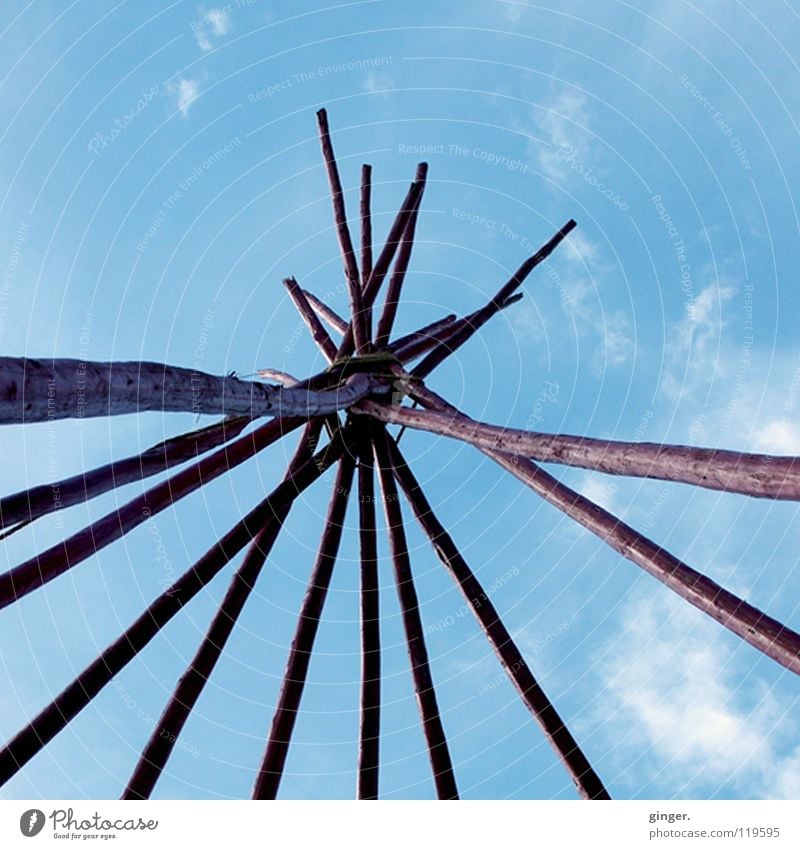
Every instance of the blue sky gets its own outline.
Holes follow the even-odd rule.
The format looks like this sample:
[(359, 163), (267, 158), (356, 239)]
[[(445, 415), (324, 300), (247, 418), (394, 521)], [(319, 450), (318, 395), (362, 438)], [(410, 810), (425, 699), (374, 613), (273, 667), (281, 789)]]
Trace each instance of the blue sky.
[[(373, 163), (376, 238), (383, 238), (420, 157), (431, 167), (397, 330), (480, 306), (531, 251), (572, 216), (580, 226), (526, 285), (523, 301), (497, 318), (432, 376), (429, 384), (467, 412), (496, 424), (598, 436), (800, 454), (800, 344), (797, 339), (798, 142), (800, 18), (786, 2), (461, 2), (237, 2), (203, 5), (5, 0), (0, 15), (0, 266), (0, 351), (12, 355), (154, 360), (243, 375), (269, 365), (303, 376), (324, 367), (279, 282), (290, 274), (343, 312), (347, 307), (313, 113), (326, 105), (350, 211), (356, 210), (360, 164)], [(797, 681), (609, 550), (472, 449), (425, 434), (406, 433), (402, 445), (438, 513), (486, 586), (543, 685), (606, 783), (621, 798), (797, 798), (800, 793), (800, 736)], [(12, 734), (61, 689), (220, 534), (279, 480), (291, 440), (203, 489), (0, 616), (0, 735)], [(320, 482), (297, 506), (155, 793), (160, 798), (247, 797), (250, 792), (318, 538), (330, 484)], [(414, 528), (409, 535), (439, 699), (462, 795), (467, 798), (574, 798), (571, 786), (423, 538)], [(559, 469), (558, 476), (770, 615), (800, 628), (797, 506)], [(38, 757), (1, 790), (4, 798), (116, 797), (226, 589), (230, 567)], [(354, 796), (359, 665), (356, 514), (351, 511), (281, 792), (286, 798), (349, 798)], [(150, 414), (0, 431), (6, 493), (131, 454), (196, 424), (190, 416)], [(381, 794), (392, 799), (433, 795), (388, 560), (382, 563), (385, 665)], [(5, 569), (129, 499), (142, 487), (134, 487), (42, 520), (5, 545)]]

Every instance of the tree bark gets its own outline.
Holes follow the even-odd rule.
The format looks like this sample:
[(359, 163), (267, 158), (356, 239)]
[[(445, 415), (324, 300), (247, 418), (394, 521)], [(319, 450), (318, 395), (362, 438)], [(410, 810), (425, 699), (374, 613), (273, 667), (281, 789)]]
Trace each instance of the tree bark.
[(486, 424), (450, 410), (421, 410), (363, 401), (352, 412), (366, 412), (380, 420), (462, 440), (483, 449), (500, 451), (507, 455), (579, 467), (614, 475), (651, 478), (690, 484), (710, 489), (772, 499), (800, 500), (800, 457), (764, 455), (698, 447), (617, 441), (571, 435), (538, 433)]
[(40, 422), (66, 418), (85, 418), (151, 411), (246, 415), (252, 418), (267, 416), (307, 416), (328, 414), (351, 405), (371, 391), (372, 383), (366, 375), (355, 375), (345, 386), (317, 391), (305, 388), (286, 388), (245, 381), (232, 376), (220, 377), (189, 369), (151, 362), (88, 362), (72, 359), (39, 360), (35, 359), (0, 357), (0, 425)]

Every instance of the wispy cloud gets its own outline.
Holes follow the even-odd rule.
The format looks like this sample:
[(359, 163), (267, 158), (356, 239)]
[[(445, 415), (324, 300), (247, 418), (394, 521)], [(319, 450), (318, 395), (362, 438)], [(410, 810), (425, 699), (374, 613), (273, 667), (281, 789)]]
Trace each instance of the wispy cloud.
[[(770, 799), (797, 798), (800, 791), (800, 749), (796, 731), (785, 718), (791, 705), (783, 705), (768, 684), (736, 657), (730, 643), (719, 639), (719, 625), (707, 620), (678, 598), (662, 592), (649, 601), (642, 592), (623, 609), (619, 631), (608, 643), (604, 659), (595, 667), (604, 687), (601, 696), (605, 732), (619, 738), (616, 751), (622, 762), (635, 764), (626, 771), (626, 780), (637, 789), (651, 780), (672, 789), (676, 797), (710, 796), (730, 781), (745, 796)], [(739, 686), (746, 674), (747, 688)]]
[(228, 10), (219, 8), (212, 8), (211, 10), (202, 14), (200, 18), (193, 22), (192, 26), (198, 46), (205, 51), (211, 50), (214, 45), (213, 41), (225, 35), (231, 30), (231, 23)]
[(679, 400), (703, 390), (715, 376), (726, 372), (726, 359), (721, 355), (722, 335), (726, 322), (724, 307), (737, 291), (733, 286), (722, 286), (718, 281), (709, 285), (699, 293), (682, 319), (671, 327), (667, 334), (668, 344), (667, 354), (668, 360), (661, 386), (662, 392), (671, 400)]
[(573, 150), (584, 150), (584, 158), (592, 158), (585, 156), (588, 140), (589, 112), (585, 95), (573, 89), (564, 89), (555, 96), (550, 103), (543, 106), (541, 113), (535, 122), (541, 137), (550, 144), (550, 148), (536, 144), (534, 151), (540, 167), (546, 175), (554, 179), (561, 177), (568, 167), (563, 151), (567, 145)]
[(177, 107), (183, 116), (187, 117), (191, 106), (199, 95), (199, 82), (195, 80), (182, 78), (169, 86), (169, 90), (176, 98), (176, 103)]

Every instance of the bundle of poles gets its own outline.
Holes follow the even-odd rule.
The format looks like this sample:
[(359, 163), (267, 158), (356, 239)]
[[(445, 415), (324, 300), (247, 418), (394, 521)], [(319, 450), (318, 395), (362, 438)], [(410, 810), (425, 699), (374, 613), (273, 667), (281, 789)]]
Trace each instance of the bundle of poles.
[[(520, 299), (522, 283), (576, 226), (572, 219), (523, 264), (485, 305), (461, 319), (451, 315), (391, 342), (427, 175), (427, 165), (421, 162), (380, 252), (373, 256), (370, 165), (362, 166), (360, 200), (360, 256), (353, 245), (325, 110), (316, 114), (350, 305), (348, 321), (290, 278), (283, 283), (329, 367), (305, 381), (269, 368), (258, 373), (270, 383), (215, 376), (157, 363), (80, 363), (76, 361), (0, 358), (0, 423), (28, 423), (66, 417), (177, 410), (225, 415), (219, 423), (170, 439), (134, 457), (0, 499), (0, 530), (4, 538), (53, 510), (68, 507), (181, 464), (190, 465), (62, 542), (0, 575), (0, 608), (8, 606), (82, 562), (165, 508), (299, 428), (304, 430), (281, 483), (238, 522), (164, 592), (60, 694), (0, 749), (0, 785), (4, 784), (49, 743), (244, 548), (245, 553), (203, 641), (176, 686), (121, 795), (125, 799), (149, 799), (246, 603), (295, 500), (330, 468), (337, 469), (317, 556), (297, 623), (263, 756), (255, 775), (253, 799), (276, 799), (342, 534), (347, 505), (354, 488), (358, 493), (362, 673), (357, 778), (357, 798), (378, 799), (381, 727), (381, 645), (376, 502), (382, 501), (416, 697), (438, 798), (458, 799), (457, 783), (436, 696), (408, 549), (400, 491), (443, 565), (458, 586), (500, 662), (583, 799), (609, 799), (609, 792), (543, 689), (476, 576), (439, 520), (387, 425), (414, 428), (470, 443), (546, 500), (673, 591), (785, 668), (800, 674), (800, 635), (698, 572), (601, 507), (550, 476), (536, 462), (560, 463), (610, 474), (660, 479), (766, 499), (800, 499), (800, 459), (684, 446), (625, 442), (509, 429), (471, 420), (425, 385), (425, 378), (494, 316)], [(384, 281), (389, 280), (377, 323), (372, 315)], [(257, 418), (269, 419), (249, 430)]]

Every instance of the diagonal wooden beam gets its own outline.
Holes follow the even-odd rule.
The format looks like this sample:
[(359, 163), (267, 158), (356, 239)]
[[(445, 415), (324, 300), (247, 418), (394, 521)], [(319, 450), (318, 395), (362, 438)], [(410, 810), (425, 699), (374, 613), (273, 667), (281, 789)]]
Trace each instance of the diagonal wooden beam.
[(513, 275), (487, 304), (472, 315), (469, 323), (464, 325), (454, 334), (432, 351), (427, 356), (412, 372), (415, 377), (424, 378), (446, 358), (472, 337), (475, 332), (492, 317), (506, 306), (509, 300), (537, 265), (544, 261), (576, 226), (575, 220), (569, 220), (552, 238), (533, 255), (524, 261)]
[(368, 164), (363, 164), (361, 172), (360, 211), (361, 229), (361, 276), (362, 288), (366, 286), (372, 271), (373, 264), (372, 249), (371, 191), (372, 187), (372, 167)]
[(318, 554), (302, 605), (264, 755), (257, 775), (253, 793), (253, 799), (276, 799), (304, 687), (319, 623), (338, 551), (356, 461), (346, 453), (340, 464), (330, 502)]
[[(421, 189), (420, 183), (412, 182), (399, 211), (391, 227), (385, 243), (376, 261), (364, 288), (362, 304), (365, 315), (365, 321), (367, 328), (371, 327), (371, 312), (381, 286), (399, 246)], [(338, 357), (343, 357), (354, 353), (352, 324), (339, 345)]]
[[(269, 516), (250, 547), (242, 564), (233, 576), (225, 596), (202, 642), (164, 709), (147, 743), (122, 795), (121, 799), (144, 799), (149, 798), (171, 754), (181, 732), (224, 650), (227, 641), (255, 585), (288, 511), (284, 508), (283, 513)], [(284, 477), (284, 482), (291, 482), (295, 474), (310, 458), (320, 433), (322, 421), (314, 420), (307, 425)]]
[(656, 443), (636, 443), (561, 434), (547, 434), (486, 424), (454, 411), (421, 410), (387, 405), (366, 400), (351, 408), (352, 413), (366, 413), (386, 423), (392, 423), (458, 439), (480, 448), (499, 451), (510, 456), (589, 469), (608, 474), (657, 479), (688, 484), (709, 489), (777, 500), (800, 500), (800, 457), (764, 455), (680, 445), (667, 445)]
[(321, 146), (331, 192), (336, 229), (342, 255), (350, 302), (355, 349), (358, 353), (364, 350), (369, 338), (362, 305), (363, 295), (355, 253), (347, 221), (343, 192), (330, 135), (326, 110), (322, 109), (317, 112), (317, 117)]
[(458, 799), (458, 792), (447, 742), (440, 715), (431, 672), (419, 608), (419, 604), (411, 570), (410, 560), (394, 476), (394, 469), (387, 445), (388, 439), (385, 430), (376, 431), (373, 443), (395, 572), (398, 595), (400, 602), (416, 696), (429, 753), (437, 794), (440, 799)]
[[(479, 449), (551, 504), (600, 538), (621, 555), (634, 563), (697, 608), (714, 619), (761, 652), (796, 674), (800, 674), (800, 634), (756, 608), (688, 565), (601, 507), (558, 481), (527, 458), (515, 457), (491, 449)], [(410, 396), (424, 406), (440, 410), (454, 410), (445, 400), (425, 387), (417, 386), (412, 389)]]
[[(135, 657), (140, 653), (171, 619), (182, 610), (268, 522), (277, 532), (292, 502), (333, 464), (340, 458), (344, 450), (343, 440), (337, 439), (300, 467), (290, 480), (285, 481), (217, 542), (185, 573), (156, 599), (135, 622), (24, 728), (0, 750), (0, 786), (16, 773), (52, 739)], [(265, 537), (261, 544), (263, 549), (268, 541)]]
[(283, 282), (303, 321), (309, 330), (314, 341), (329, 363), (333, 362), (336, 357), (337, 347), (324, 328), (312, 306), (294, 277), (284, 278)]
[(566, 768), (580, 795), (586, 799), (610, 799), (607, 790), (533, 674), (491, 601), (448, 533), (438, 520), (413, 473), (397, 447), (391, 440), (386, 440), (395, 474), (419, 522), (440, 559), (459, 587), (506, 672), (554, 750)]
[(304, 289), (303, 292), (311, 306), (320, 318), (336, 331), (343, 335), (347, 332), (349, 324), (331, 308), (312, 293)]
[(232, 417), (210, 426), (168, 439), (137, 455), (122, 459), (54, 483), (41, 485), (0, 499), (0, 527), (7, 528), (18, 522), (27, 523), (46, 514), (78, 504), (99, 496), (111, 490), (162, 472), (208, 451), (236, 437), (251, 420), (246, 417)]
[(427, 163), (423, 162), (417, 166), (415, 180), (421, 187), (400, 244), (393, 272), (389, 283), (382, 313), (378, 322), (375, 341), (376, 347), (381, 348), (387, 345), (395, 319), (401, 291), (410, 260), (413, 246), (418, 215), (426, 182), (428, 167)]
[(379, 799), (380, 710), (381, 700), (381, 665), (378, 561), (375, 504), (374, 467), (369, 431), (371, 426), (366, 422), (361, 426), (358, 441), (358, 481), (361, 567), (361, 591), (360, 600), (362, 664), (357, 794), (358, 799)]
[(303, 423), (303, 419), (297, 417), (272, 420), (263, 426), (222, 448), (154, 487), (59, 543), (0, 575), (0, 608), (7, 606), (61, 575), (152, 517), (210, 481), (240, 464)]

